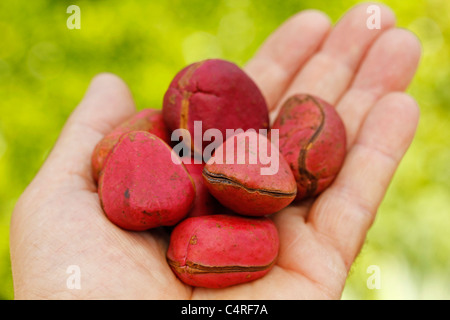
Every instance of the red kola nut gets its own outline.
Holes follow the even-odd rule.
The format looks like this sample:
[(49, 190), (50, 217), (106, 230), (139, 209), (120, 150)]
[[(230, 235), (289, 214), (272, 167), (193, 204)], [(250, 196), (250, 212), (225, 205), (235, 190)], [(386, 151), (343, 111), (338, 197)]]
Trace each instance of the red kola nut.
[(91, 157), (92, 171), (94, 179), (96, 182), (108, 156), (123, 134), (132, 131), (147, 131), (157, 136), (167, 143), (171, 142), (168, 131), (163, 120), (161, 110), (151, 109), (144, 109), (137, 113), (115, 128), (101, 140), (96, 146)]
[(259, 279), (268, 273), (275, 263), (279, 248), (279, 240), (276, 227), (272, 221), (265, 217), (253, 218), (219, 214), (215, 215), (189, 218), (184, 220), (175, 227), (171, 235), (169, 247), (167, 253), (167, 261), (172, 269), (181, 281), (191, 286), (213, 288), (222, 288)]
[(301, 94), (290, 97), (284, 104), (271, 129), (279, 129), (279, 149), (289, 164), (297, 182), (297, 200), (317, 195), (331, 184), (342, 166), (346, 152), (346, 134), (343, 122), (333, 106), (321, 99), (310, 95)]
[(215, 214), (220, 210), (223, 211), (223, 208), (219, 202), (212, 196), (206, 186), (202, 176), (202, 172), (205, 164), (203, 163), (194, 163), (195, 159), (188, 157), (182, 157), (181, 159), (185, 167), (194, 181), (196, 189), (196, 196), (193, 208), (190, 211), (186, 217), (192, 217)]
[(208, 161), (203, 170), (203, 175), (206, 185), (213, 196), (226, 207), (237, 213), (252, 216), (261, 216), (274, 213), (289, 205), (296, 198), (296, 181), (287, 163), (276, 147), (265, 136), (250, 130), (231, 137), (215, 150), (213, 157)]
[[(100, 175), (98, 192), (102, 207), (107, 217), (114, 223), (122, 228), (129, 230), (140, 231), (161, 226), (172, 226), (184, 218), (192, 207), (195, 197), (195, 188), (194, 183), (181, 161), (165, 142), (154, 135), (143, 131), (134, 131), (123, 135), (109, 156)], [(171, 159), (179, 159), (175, 162)]]
[[(200, 140), (207, 129), (218, 129), (225, 138), (226, 129), (268, 129), (269, 122), (268, 109), (265, 99), (257, 86), (249, 76), (235, 64), (224, 60), (216, 59), (210, 59), (191, 64), (180, 71), (174, 78), (165, 94), (163, 104), (163, 114), (164, 120), (169, 130), (184, 129), (189, 131), (192, 151), (197, 154), (203, 156), (202, 152), (206, 144)], [(195, 139), (194, 132), (194, 122), (201, 122), (201, 132), (195, 132), (196, 135), (202, 134), (199, 140)]]

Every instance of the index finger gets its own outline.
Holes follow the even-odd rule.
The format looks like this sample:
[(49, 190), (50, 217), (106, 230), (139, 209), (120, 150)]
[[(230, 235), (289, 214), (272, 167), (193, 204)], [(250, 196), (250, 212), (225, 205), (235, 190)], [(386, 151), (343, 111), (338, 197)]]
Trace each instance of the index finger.
[(288, 86), (295, 75), (307, 61), (319, 48), (329, 31), (331, 26), (329, 18), (322, 12), (315, 10), (305, 10), (295, 15), (289, 19), (270, 35), (254, 57), (245, 65), (245, 70), (260, 88), (268, 104), (269, 110), (275, 108), (281, 96)]

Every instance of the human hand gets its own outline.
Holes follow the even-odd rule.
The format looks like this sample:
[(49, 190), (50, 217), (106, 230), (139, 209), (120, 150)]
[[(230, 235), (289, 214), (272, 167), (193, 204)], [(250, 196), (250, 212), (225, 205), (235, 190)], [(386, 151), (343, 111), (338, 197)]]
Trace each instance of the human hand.
[[(366, 3), (352, 8), (333, 29), (324, 13), (310, 10), (299, 13), (287, 21), (269, 37), (245, 69), (260, 87), (274, 116), (285, 99), (293, 93), (309, 93), (320, 97), (335, 105), (346, 126), (348, 139), (348, 152), (343, 168), (331, 186), (317, 198), (291, 206), (272, 216), (280, 234), (280, 250), (277, 263), (266, 276), (256, 281), (218, 290), (188, 287), (179, 281), (168, 266), (165, 257), (168, 241), (168, 234), (162, 229), (139, 232), (124, 231), (113, 224), (103, 214), (91, 173), (90, 157), (97, 141), (136, 111), (129, 89), (118, 77), (108, 74), (99, 75), (92, 82), (83, 100), (69, 118), (46, 162), (18, 201), (11, 220), (10, 243), (15, 298), (74, 299), (337, 299), (341, 296), (350, 266), (359, 252), (395, 170), (413, 138), (419, 115), (416, 102), (403, 92), (413, 77), (420, 55), (420, 47), (417, 39), (411, 33), (394, 27), (395, 18), (389, 9), (381, 5), (381, 29), (369, 30), (366, 26)], [(67, 268), (72, 265), (80, 266), (81, 289), (67, 289)]]

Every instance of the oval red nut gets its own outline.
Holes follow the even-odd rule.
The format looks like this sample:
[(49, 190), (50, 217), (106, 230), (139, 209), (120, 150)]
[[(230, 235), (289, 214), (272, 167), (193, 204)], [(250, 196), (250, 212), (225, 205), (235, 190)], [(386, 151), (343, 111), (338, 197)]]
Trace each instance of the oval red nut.
[(123, 135), (109, 156), (100, 175), (98, 193), (102, 207), (107, 217), (114, 223), (122, 228), (129, 230), (140, 231), (161, 226), (172, 226), (184, 218), (192, 207), (195, 196), (195, 187), (192, 179), (178, 157), (165, 142), (154, 135), (143, 131), (134, 131)]
[[(169, 130), (184, 129), (189, 131), (192, 151), (202, 156), (203, 150), (205, 146), (201, 138), (207, 129), (218, 129), (225, 137), (227, 129), (261, 129), (268, 128), (269, 120), (267, 104), (260, 90), (251, 78), (240, 68), (234, 63), (219, 59), (210, 59), (191, 64), (184, 68), (175, 76), (165, 94), (163, 102), (163, 118)], [(196, 121), (201, 121), (201, 133), (199, 129), (194, 131), (194, 126)], [(200, 141), (195, 141), (194, 133), (201, 134)]]
[(218, 210), (223, 210), (223, 206), (212, 196), (206, 186), (202, 176), (202, 172), (205, 164), (203, 163), (194, 163), (195, 160), (188, 157), (182, 157), (181, 159), (185, 167), (192, 178), (194, 182), (196, 191), (196, 195), (193, 207), (188, 214), (187, 217), (192, 217), (215, 214)]
[(186, 219), (176, 226), (172, 232), (167, 253), (167, 261), (178, 278), (186, 284), (197, 287), (216, 288), (222, 288), (259, 279), (270, 271), (276, 260), (279, 248), (279, 242), (277, 230), (273, 222), (267, 218), (251, 218), (219, 214), (210, 216), (194, 217)]
[(279, 129), (279, 149), (290, 166), (297, 182), (297, 200), (317, 195), (331, 184), (342, 166), (346, 152), (346, 134), (343, 122), (333, 106), (320, 98), (304, 94), (299, 94), (291, 97), (284, 103), (271, 129)]
[(265, 136), (250, 130), (231, 137), (215, 150), (213, 157), (207, 162), (203, 170), (203, 176), (206, 186), (214, 197), (226, 207), (237, 213), (252, 216), (263, 216), (279, 211), (288, 205), (295, 199), (297, 188), (295, 179), (289, 166), (274, 144), (272, 144)]
[(91, 161), (93, 177), (95, 181), (97, 181), (101, 171), (108, 156), (123, 134), (133, 131), (146, 131), (157, 136), (167, 143), (170, 141), (168, 131), (163, 120), (161, 110), (153, 109), (144, 109), (135, 114), (115, 128), (101, 140), (97, 144), (92, 154)]

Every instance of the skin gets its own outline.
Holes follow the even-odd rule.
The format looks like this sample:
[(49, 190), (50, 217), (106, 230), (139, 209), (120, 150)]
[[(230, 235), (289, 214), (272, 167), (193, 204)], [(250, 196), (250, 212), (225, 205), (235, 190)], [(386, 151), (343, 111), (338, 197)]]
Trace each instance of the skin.
[[(245, 69), (261, 88), (274, 117), (283, 101), (292, 93), (305, 92), (319, 96), (335, 105), (345, 124), (348, 136), (348, 153), (343, 167), (333, 184), (317, 198), (288, 208), (272, 216), (280, 235), (280, 253), (277, 263), (268, 275), (256, 281), (220, 290), (194, 289), (181, 283), (170, 270), (165, 258), (168, 241), (167, 234), (160, 229), (142, 233), (124, 231), (109, 222), (101, 210), (95, 184), (91, 175), (90, 156), (97, 142), (114, 127), (136, 112), (130, 92), (122, 80), (112, 74), (101, 74), (94, 78), (83, 100), (70, 116), (45, 164), (20, 198), (12, 215), (10, 234), (11, 261), (16, 299), (325, 299), (340, 299), (349, 270), (359, 252), (394, 173), (412, 140), (418, 123), (419, 109), (413, 98), (403, 92), (414, 75), (421, 53), (419, 40), (408, 31), (396, 28), (394, 14), (386, 7), (381, 5), (381, 29), (370, 30), (365, 27), (368, 4), (361, 4), (348, 11), (334, 27), (322, 12), (307, 10), (292, 17), (271, 34)], [(81, 289), (67, 289), (66, 282), (69, 275), (66, 271), (70, 265), (80, 266)]]

